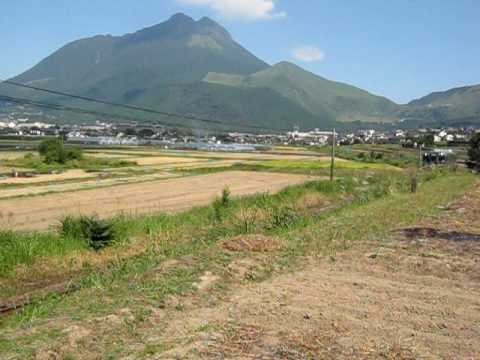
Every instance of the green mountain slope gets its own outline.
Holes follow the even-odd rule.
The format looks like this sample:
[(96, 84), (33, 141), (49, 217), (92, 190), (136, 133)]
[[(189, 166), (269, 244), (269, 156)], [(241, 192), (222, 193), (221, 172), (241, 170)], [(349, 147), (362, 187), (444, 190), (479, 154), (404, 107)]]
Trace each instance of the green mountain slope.
[(422, 98), (412, 101), (404, 109), (400, 115), (404, 118), (441, 125), (462, 125), (467, 126), (480, 124), (480, 85), (469, 86), (451, 89), (443, 92), (435, 92)]
[[(196, 21), (184, 14), (177, 14), (166, 22), (121, 37), (101, 36), (75, 41), (60, 49), (33, 68), (13, 79), (14, 81), (101, 99), (139, 105), (160, 110), (200, 116), (232, 124), (231, 128), (238, 128), (236, 124), (251, 124), (273, 128), (298, 126), (310, 128), (326, 125), (331, 126), (333, 120), (331, 116), (320, 117), (314, 115), (281, 94), (269, 89), (233, 89), (228, 87), (200, 82), (210, 72), (223, 72), (243, 76), (267, 69), (269, 65), (260, 60), (234, 41), (228, 32), (217, 23), (207, 18)], [(71, 105), (118, 114), (118, 110), (99, 105), (81, 102), (2, 84), (0, 88), (0, 93)], [(138, 118), (165, 120), (157, 117), (128, 111), (121, 114)], [(168, 121), (189, 126), (206, 126), (198, 123), (172, 118)], [(79, 116), (67, 116), (72, 121), (79, 121)]]
[[(253, 124), (261, 127), (281, 129), (292, 129), (295, 125), (303, 128), (312, 129), (320, 126), (325, 127), (335, 127), (335, 119), (327, 116), (321, 117), (313, 115), (293, 101), (270, 89), (264, 88), (255, 88), (249, 89), (232, 87), (219, 84), (212, 84), (204, 82), (197, 82), (192, 84), (183, 84), (153, 89), (144, 94), (139, 104), (145, 106), (161, 99), (157, 106), (168, 111), (178, 113), (194, 114), (203, 118), (219, 119), (223, 122), (239, 124), (238, 130), (249, 130), (248, 127), (242, 128), (241, 125)], [(195, 122), (190, 122), (190, 126), (195, 126)]]
[(288, 62), (282, 62), (269, 68), (253, 74), (244, 76), (214, 73), (210, 73), (205, 77), (204, 81), (212, 83), (241, 88), (269, 88), (294, 101), (312, 114), (326, 118), (335, 118), (341, 121), (381, 121), (385, 122), (397, 120), (394, 115), (400, 106), (385, 98), (373, 95), (361, 89), (345, 84), (328, 80), (316, 75)]
[(210, 71), (222, 70), (229, 73), (247, 74), (267, 68), (267, 64), (257, 58), (235, 42), (221, 26), (207, 18), (196, 21), (184, 14), (177, 14), (166, 22), (121, 37), (105, 36), (98, 36), (73, 42), (60, 49), (33, 68), (14, 79), (19, 82), (30, 83), (60, 90), (74, 90), (78, 93), (94, 93), (116, 98), (127, 95), (132, 92), (138, 92), (160, 84), (191, 82), (200, 80)]

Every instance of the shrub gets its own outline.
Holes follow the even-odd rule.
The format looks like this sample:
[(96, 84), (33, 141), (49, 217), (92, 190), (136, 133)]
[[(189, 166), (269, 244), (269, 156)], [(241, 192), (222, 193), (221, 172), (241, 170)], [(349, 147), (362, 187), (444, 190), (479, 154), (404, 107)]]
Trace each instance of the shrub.
[(383, 159), (384, 155), (383, 153), (374, 151), (372, 150), (370, 153), (370, 158), (374, 160), (379, 160)]
[(55, 138), (49, 139), (44, 140), (40, 143), (38, 151), (43, 156), (46, 163), (54, 163), (54, 162), (62, 164), (66, 162), (66, 157), (63, 140), (59, 138)]
[(61, 222), (60, 230), (62, 235), (65, 237), (73, 238), (79, 240), (83, 240), (87, 241), (89, 246), (96, 251), (97, 251), (111, 244), (115, 239), (115, 234), (112, 225), (108, 222), (101, 220), (96, 217), (80, 216), (82, 217), (77, 218), (70, 216), (66, 216)]
[(83, 153), (81, 148), (79, 147), (71, 147), (66, 150), (66, 158), (69, 160), (82, 160), (83, 158)]
[(471, 166), (475, 168), (480, 169), (480, 133), (478, 133), (474, 135), (470, 141), (470, 147), (468, 151), (468, 155)]
[(287, 207), (272, 207), (271, 210), (270, 224), (267, 225), (271, 229), (285, 228), (289, 228), (297, 222), (299, 218), (297, 211), (292, 207), (285, 206)]
[(222, 192), (222, 193), (221, 197), (215, 199), (212, 205), (213, 207), (215, 219), (218, 221), (222, 221), (222, 218), (223, 220), (225, 214), (225, 210), (230, 206), (231, 202), (230, 193), (231, 195), (231, 193), (228, 187), (225, 187)]
[(63, 140), (59, 138), (55, 138), (51, 139), (47, 139), (42, 141), (39, 146), (38, 151), (44, 158), (45, 163), (49, 164), (54, 163), (65, 164), (69, 160), (81, 160), (83, 156), (81, 148), (77, 147), (73, 147), (68, 149), (65, 148)]
[(231, 193), (229, 188), (227, 187), (225, 187), (222, 191), (221, 202), (223, 207), (227, 208), (230, 204), (230, 197)]

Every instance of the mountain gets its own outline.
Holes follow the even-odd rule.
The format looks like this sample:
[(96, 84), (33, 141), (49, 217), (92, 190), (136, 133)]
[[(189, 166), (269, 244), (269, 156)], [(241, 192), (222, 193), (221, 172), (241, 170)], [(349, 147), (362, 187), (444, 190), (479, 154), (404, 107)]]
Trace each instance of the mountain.
[[(167, 21), (131, 34), (118, 37), (107, 35), (102, 35), (76, 41), (66, 45), (29, 70), (11, 80), (39, 87), (107, 100), (143, 106), (169, 112), (201, 116), (232, 124), (248, 124), (277, 128), (298, 125), (311, 128), (322, 124), (331, 125), (332, 118), (320, 119), (296, 103), (269, 89), (237, 89), (217, 84), (211, 84), (201, 81), (208, 73), (215, 72), (241, 75), (247, 75), (268, 69), (269, 65), (256, 57), (236, 42), (224, 28), (209, 18), (203, 18), (197, 21), (183, 14), (176, 14)], [(3, 84), (0, 89), (5, 94), (57, 102), (111, 112), (112, 108), (71, 100), (34, 91), (16, 88)], [(188, 126), (205, 126), (205, 124), (171, 118), (168, 122), (180, 122)], [(160, 119), (140, 113), (126, 111), (122, 115), (153, 119)], [(79, 121), (78, 116), (68, 115), (68, 119)]]
[(267, 64), (257, 58), (234, 41), (221, 26), (207, 18), (196, 21), (184, 14), (177, 14), (166, 22), (120, 37), (104, 35), (75, 41), (63, 47), (31, 69), (14, 79), (19, 82), (30, 83), (60, 90), (100, 96), (129, 99), (139, 95), (145, 90), (160, 84), (187, 83), (201, 80), (210, 71), (221, 69), (229, 73), (247, 74), (267, 68)]
[[(101, 35), (75, 41), (61, 48), (32, 68), (11, 80), (34, 86), (117, 102), (151, 108), (161, 111), (211, 119), (227, 124), (220, 126), (190, 120), (143, 113), (75, 100), (56, 95), (0, 84), (0, 94), (52, 102), (131, 117), (145, 121), (165, 121), (190, 127), (220, 127), (224, 129), (246, 130), (251, 126), (281, 129), (297, 126), (305, 129), (355, 126), (350, 122), (395, 123), (401, 119), (421, 124), (467, 121), (480, 122), (479, 86), (454, 89), (444, 93), (435, 93), (406, 105), (400, 106), (385, 98), (350, 85), (325, 79), (288, 62), (284, 62), (271, 66), (254, 55), (235, 41), (221, 25), (206, 17), (197, 21), (183, 14), (177, 14), (164, 22), (124, 36)], [(56, 112), (62, 121), (76, 122), (96, 119), (92, 116)]]
[(443, 92), (435, 92), (409, 103), (402, 113), (402, 117), (446, 126), (451, 125), (467, 126), (480, 124), (480, 85), (474, 85), (450, 89)]
[(386, 122), (395, 120), (394, 113), (400, 109), (398, 105), (385, 98), (373, 95), (361, 89), (345, 84), (328, 80), (305, 70), (291, 63), (283, 62), (247, 76), (214, 73), (209, 73), (203, 80), (210, 83), (246, 89), (259, 88), (268, 88), (277, 92), (296, 103), (311, 113), (324, 119), (328, 118), (340, 121), (364, 121), (375, 122), (379, 121)]

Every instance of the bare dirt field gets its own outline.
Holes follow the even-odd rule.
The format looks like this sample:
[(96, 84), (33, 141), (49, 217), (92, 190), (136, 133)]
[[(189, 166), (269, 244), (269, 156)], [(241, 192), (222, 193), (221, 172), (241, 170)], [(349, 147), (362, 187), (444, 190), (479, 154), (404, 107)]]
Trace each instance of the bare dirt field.
[(102, 188), (57, 194), (47, 194), (39, 196), (0, 200), (0, 208), (1, 220), (3, 227), (21, 230), (44, 230), (57, 223), (59, 219), (69, 214), (75, 215), (84, 214), (96, 214), (103, 218), (112, 216), (119, 213), (142, 214), (161, 211), (172, 212), (185, 210), (194, 206), (207, 204), (220, 194), (224, 187), (228, 186), (234, 196), (244, 195), (262, 192), (275, 192), (287, 186), (304, 182), (312, 178), (307, 176), (299, 175), (246, 172), (240, 172), (235, 171), (214, 174), (116, 186), (107, 188)]

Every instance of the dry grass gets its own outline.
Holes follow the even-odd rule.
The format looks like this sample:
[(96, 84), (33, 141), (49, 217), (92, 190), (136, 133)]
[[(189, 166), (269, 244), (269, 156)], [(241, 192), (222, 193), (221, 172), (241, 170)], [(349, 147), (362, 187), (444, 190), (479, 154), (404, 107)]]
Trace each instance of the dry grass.
[(69, 170), (59, 174), (43, 174), (30, 178), (12, 178), (0, 179), (0, 184), (33, 184), (37, 183), (63, 181), (67, 180), (80, 179), (93, 178), (97, 176), (97, 175), (90, 173), (85, 172), (84, 170), (78, 169)]
[(224, 241), (221, 245), (226, 249), (233, 251), (263, 252), (269, 252), (277, 250), (281, 248), (282, 244), (282, 240), (277, 237), (267, 236), (259, 234), (251, 234), (249, 235), (240, 235)]
[(152, 156), (148, 157), (129, 158), (128, 160), (136, 162), (140, 166), (164, 165), (177, 164), (183, 164), (201, 162), (201, 159), (190, 158), (174, 157), (170, 157), (160, 156), (158, 157)]

